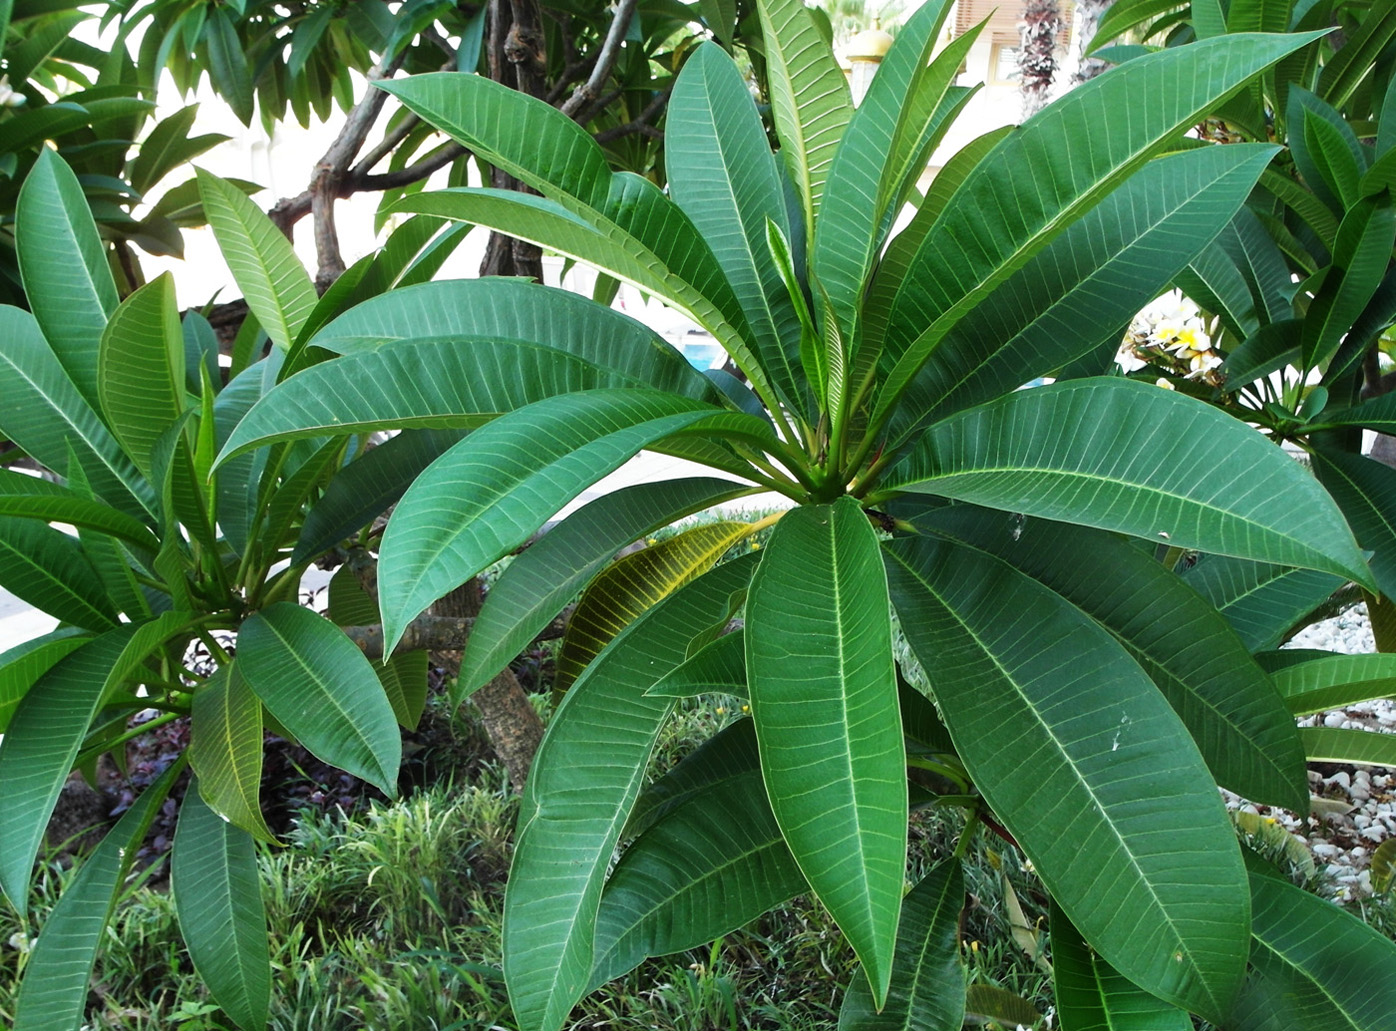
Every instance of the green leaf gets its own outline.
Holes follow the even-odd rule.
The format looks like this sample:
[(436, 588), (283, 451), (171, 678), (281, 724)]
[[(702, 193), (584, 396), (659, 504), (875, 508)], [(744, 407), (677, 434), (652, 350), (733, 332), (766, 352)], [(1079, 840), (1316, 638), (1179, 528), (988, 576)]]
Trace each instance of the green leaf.
[(147, 479), (154, 479), (153, 458), (156, 441), (179, 417), (185, 409), (184, 341), (172, 276), (168, 272), (132, 293), (114, 312), (102, 337), (98, 366), (98, 392), (109, 425)]
[(250, 127), (254, 112), (253, 82), (247, 59), (232, 20), (222, 7), (216, 7), (208, 14), (204, 39), (210, 79), (219, 96), (226, 101), (241, 122)]
[(1257, 665), (1228, 624), (1179, 578), (1125, 539), (1110, 534), (1036, 519), (1015, 523), (1014, 517), (966, 506), (953, 506), (917, 520), (916, 525), (993, 554), (1045, 585), (1110, 631), (1156, 684), (1187, 727), (1218, 783), (1250, 799), (1302, 811), (1309, 799), (1304, 756), (1291, 715), (1263, 670)]
[(739, 629), (718, 638), (700, 649), (649, 688), (647, 694), (679, 698), (711, 693), (726, 693), (746, 697), (749, 687), (746, 671), (745, 637), (744, 630)]
[(188, 621), (182, 614), (168, 613), (143, 625), (125, 624), (95, 638), (51, 667), (20, 702), (0, 743), (0, 781), (7, 789), (0, 801), (0, 836), (7, 844), (0, 856), (0, 885), (21, 917), (26, 912), (30, 871), (51, 813), (90, 724), (107, 692), (136, 672), (145, 659)]
[(1357, 202), (1360, 196), (1359, 182), (1365, 169), (1360, 163), (1361, 159), (1349, 150), (1347, 136), (1329, 121), (1314, 111), (1305, 109), (1303, 115), (1301, 129), (1310, 158), (1314, 161), (1324, 183), (1339, 202), (1340, 210), (1347, 210)]
[[(485, 425), (433, 463), (402, 497), (384, 534), (380, 566), (380, 602), (384, 616), (385, 654), (391, 654), (406, 624), (435, 600), (529, 538), (549, 516), (591, 484), (616, 469), (646, 445), (710, 418), (717, 410), (701, 403), (634, 387), (626, 390), (594, 390), (542, 400)], [(726, 418), (756, 421), (753, 417), (732, 415)]]
[(1396, 839), (1387, 839), (1373, 851), (1371, 858), (1371, 881), (1374, 893), (1383, 894), (1388, 892), (1396, 875)]
[(1151, 995), (1130, 982), (1093, 951), (1061, 910), (1053, 904), (1050, 919), (1054, 999), (1062, 1027), (1076, 1031), (1191, 1031), (1193, 1025), (1187, 1013)]
[(41, 932), (25, 965), (24, 976), (15, 1004), (14, 1031), (70, 1031), (83, 1023), (96, 955), (129, 868), (155, 817), (184, 765), (176, 762), (136, 800), (83, 864), (41, 926)]
[(750, 90), (733, 60), (717, 44), (700, 44), (685, 61), (668, 105), (666, 123), (671, 130), (664, 152), (670, 196), (686, 212), (710, 247), (728, 279), (752, 329), (754, 349), (786, 400), (792, 404), (802, 396), (786, 344), (799, 334), (798, 316), (766, 244), (766, 220), (774, 222), (788, 238), (790, 234), (781, 178)]
[(1301, 346), (1305, 368), (1311, 368), (1329, 359), (1372, 299), (1386, 274), (1396, 236), (1396, 207), (1388, 196), (1361, 199), (1344, 217), (1334, 246), (1333, 263), (1305, 317)]
[(1325, 762), (1396, 767), (1396, 736), (1374, 731), (1314, 727), (1300, 728), (1299, 734), (1310, 762)]
[(251, 617), (242, 625), (238, 642), (238, 672), (275, 718), (318, 758), (373, 784), (389, 796), (395, 796), (401, 755), (401, 741), (393, 710), (369, 661), (336, 627), (317, 614), (294, 603), (277, 603)]
[(92, 639), (78, 628), (69, 627), (56, 630), (10, 648), (0, 654), (0, 734), (4, 733), (18, 704), (34, 683), (56, 663)]
[(1325, 64), (1318, 80), (1318, 92), (1331, 106), (1340, 107), (1347, 102), (1371, 72), (1373, 65), (1396, 37), (1396, 10), (1377, 6), (1370, 11), (1365, 19), (1361, 19), (1342, 44)]
[(153, 551), (158, 547), (158, 541), (143, 523), (110, 506), (81, 495), (71, 489), (38, 477), (0, 468), (0, 517), (15, 517), (67, 524), (116, 537), (144, 550)]
[(1336, 450), (1318, 449), (1311, 453), (1312, 468), (1318, 480), (1338, 504), (1362, 547), (1373, 553), (1369, 561), (1376, 582), (1386, 596), (1396, 596), (1396, 471), (1371, 458)]
[(43, 147), (21, 190), (15, 208), (15, 246), (29, 304), (40, 327), (62, 366), (88, 405), (97, 406), (97, 346), (107, 319), (117, 307), (118, 297), (103, 245), (78, 178), (55, 151)]
[[(895, 301), (884, 345), (895, 362), (878, 399), (874, 419), (890, 410), (938, 342), (1003, 281), (1218, 102), (1270, 64), (1318, 37), (1312, 33), (1280, 36), (1232, 35), (1141, 57), (1077, 87), (1024, 124), (993, 151), (993, 158), (975, 166), (924, 240)], [(1159, 103), (1140, 105), (1129, 101), (1136, 96), (1158, 96)], [(1019, 174), (1024, 166), (1036, 169), (1032, 177)]]
[(460, 429), (478, 427), (497, 416), (547, 398), (603, 389), (659, 389), (675, 396), (711, 401), (716, 397), (709, 384), (697, 377), (656, 375), (643, 378), (563, 352), (546, 344), (509, 340), (478, 339), (466, 341), (405, 341), (311, 367), (278, 385), (253, 407), (233, 431), (220, 460), (268, 443), (393, 428)]
[(472, 629), (462, 660), (457, 690), (460, 697), (467, 696), (504, 668), (620, 548), (682, 517), (745, 493), (750, 488), (715, 478), (686, 478), (623, 488), (595, 500), (563, 520), (513, 560), (490, 589)]
[(708, 571), (728, 550), (752, 532), (750, 523), (720, 521), (692, 528), (619, 559), (596, 576), (585, 589), (570, 620), (556, 662), (554, 690), (565, 691), (618, 631), (675, 589)]
[(336, 472), (307, 513), (292, 558), (292, 564), (304, 564), (357, 533), (396, 503), (414, 479), (446, 450), (463, 439), (465, 432), (460, 430), (421, 430), (402, 432), (359, 456)]
[(839, 1016), (838, 1031), (938, 1031), (963, 1025), (965, 1014), (965, 969), (959, 954), (959, 920), (966, 901), (963, 875), (958, 859), (948, 859), (935, 866), (903, 899), (897, 947), (886, 1006), (878, 1011), (863, 980), (856, 978), (849, 986)]
[[(637, 839), (672, 811), (703, 795), (722, 796), (728, 785), (739, 782), (752, 773), (759, 773), (759, 760), (754, 725), (750, 718), (743, 717), (724, 727), (642, 791), (636, 800), (622, 834), (622, 839)], [(701, 638), (700, 634), (690, 644), (689, 651)]]
[(4, 517), (0, 521), (0, 585), (41, 611), (88, 630), (108, 630), (117, 623), (116, 613), (95, 571), (75, 538), (34, 520)]
[[(426, 703), (429, 656), (426, 650), (400, 653), (374, 667), (399, 724), (409, 731), (416, 728)], [(377, 625), (382, 622), (377, 603), (365, 589), (351, 564), (346, 563), (339, 568), (331, 579), (327, 591), (328, 603), (326, 613), (329, 619), (340, 627)]]
[[(1152, 994), (1217, 1021), (1226, 1013), (1244, 974), (1249, 909), (1235, 836), (1201, 756), (1182, 723), (1141, 670), (1102, 628), (1041, 585), (986, 554), (926, 538), (903, 538), (884, 544), (893, 603), (913, 652), (931, 675), (934, 694), (964, 765), (989, 804), (1029, 856), (1048, 889), (1107, 962)], [(1141, 795), (1139, 784), (1168, 785)], [(1048, 807), (1057, 817), (1040, 819)]]
[(1297, 716), (1344, 708), (1351, 704), (1396, 695), (1396, 654), (1360, 654), (1356, 655), (1338, 655), (1285, 667), (1272, 672), (1271, 678), (1291, 711)]
[(233, 664), (220, 669), (194, 693), (192, 704), (189, 753), (191, 765), (198, 776), (199, 793), (204, 803), (232, 825), (266, 842), (277, 843), (265, 822), (259, 800), (263, 761), (263, 730), (261, 705)]
[(910, 14), (848, 123), (829, 168), (821, 213), (814, 236), (811, 265), (815, 277), (829, 297), (845, 340), (852, 341), (867, 279), (883, 241), (883, 224), (890, 207), (894, 207), (909, 176), (913, 180), (925, 169), (915, 167), (922, 138), (957, 75), (960, 64), (983, 25), (963, 33), (927, 68), (942, 26), (953, 5), (949, 0), (934, 0)]
[(128, 179), (133, 188), (143, 194), (158, 183), (171, 171), (212, 147), (230, 138), (221, 134), (189, 135), (198, 112), (198, 104), (185, 107), (159, 121), (141, 143), (135, 158), (131, 161)]
[(1278, 1031), (1294, 1027), (1314, 1031), (1378, 1031), (1387, 1027), (1396, 1008), (1396, 981), (1389, 976), (1396, 962), (1396, 944), (1341, 908), (1285, 882), (1273, 867), (1247, 854), (1252, 906), (1253, 945), (1249, 953), (1254, 972), (1227, 1027), (1242, 1031)]
[(269, 336), (280, 349), (289, 350), (304, 322), (315, 308), (318, 300), (314, 286), (288, 240), (261, 210), (236, 186), (200, 168), (198, 174), (199, 192), (211, 227), (230, 270), (250, 309)]
[(936, 418), (1008, 393), (1026, 381), (1051, 372), (1105, 345), (1113, 358), (1121, 331), (1138, 309), (1161, 292), (1194, 253), (1209, 242), (1241, 206), (1274, 152), (1270, 147), (1239, 145), (1230, 148), (1208, 147), (1154, 160), (1043, 249), (946, 334), (910, 386), (892, 427), (899, 436), (916, 420)]
[[(6, 345), (0, 349), (0, 394), (6, 401), (0, 412), (0, 431), (49, 469), (67, 470), (70, 455), (75, 455), (95, 492), (121, 511), (140, 519), (156, 509), (151, 490), (91, 406), (83, 399), (46, 343), (32, 314), (7, 306), (0, 306), (0, 337)], [(93, 361), (95, 375), (96, 351), (94, 342)]]
[(463, 190), (406, 198), (394, 208), (440, 215), (488, 227), (543, 245), (635, 285), (686, 310), (720, 342), (758, 390), (773, 404), (770, 382), (747, 343), (748, 325), (736, 296), (709, 247), (682, 210), (649, 181), (627, 172), (611, 173), (602, 150), (582, 127), (548, 104), (482, 76), (442, 73), (377, 83), (428, 122), (443, 129), (472, 151), (542, 193), (542, 199), (513, 191)]
[(183, 937), (197, 971), (217, 1003), (233, 1021), (246, 1030), (265, 1028), (270, 997), (271, 971), (265, 913), (261, 896), (256, 851), (251, 835), (230, 823), (202, 801), (200, 792), (188, 791), (182, 804), (171, 854), (171, 885)]
[[(1100, 527), (1186, 548), (1339, 573), (1367, 586), (1372, 580), (1338, 508), (1305, 470), (1260, 435), (1228, 415), (1180, 393), (1125, 379), (1090, 379), (1019, 391), (934, 425), (889, 478), (891, 487), (970, 501), (989, 507)], [(1091, 426), (1091, 432), (1061, 436), (1039, 432), (1043, 426)], [(1238, 493), (1234, 483), (1244, 473), (1248, 490)]]
[(750, 697), (770, 803), (797, 863), (863, 963), (876, 1003), (885, 1003), (892, 966), (905, 863), (907, 799), (904, 750), (891, 649), (891, 625), (875, 531), (855, 500), (847, 497), (832, 505), (801, 507), (786, 514), (777, 525), (748, 594), (745, 637)]
[(524, 789), (504, 917), (504, 971), (515, 1016), (524, 1031), (551, 1031), (561, 1025), (589, 984), (593, 961), (593, 939), (605, 875), (642, 781), (644, 769), (673, 701), (643, 696), (644, 688), (683, 659), (691, 639), (728, 613), (730, 595), (744, 586), (755, 562), (753, 557), (725, 564), (676, 592), (619, 634), (567, 694), (549, 724)]
[(805, 881), (782, 837), (768, 803), (759, 768), (753, 767), (739, 777), (729, 779), (672, 807), (625, 850), (605, 886), (596, 920), (595, 957), (591, 985), (600, 985), (631, 970), (646, 958), (668, 955), (705, 944), (752, 921), (766, 911), (806, 889)]
[(1035, 1028), (1041, 1019), (1041, 1015), (1030, 1001), (1008, 990), (987, 984), (971, 984), (966, 991), (966, 1017), (971, 1020), (999, 1022), (1004, 1025), (1018, 1025), (1029, 1028)]
[(1298, 569), (1212, 555), (1202, 555), (1196, 564), (1181, 574), (1184, 581), (1201, 595), (1224, 616), (1237, 632), (1246, 648), (1253, 653), (1277, 647), (1286, 633), (1342, 586), (1343, 579), (1330, 574), (1306, 569)]
[(780, 152), (804, 212), (804, 227), (813, 235), (826, 179), (854, 110), (848, 82), (802, 0), (758, 0), (757, 8), (760, 13), (773, 119), (781, 145)]

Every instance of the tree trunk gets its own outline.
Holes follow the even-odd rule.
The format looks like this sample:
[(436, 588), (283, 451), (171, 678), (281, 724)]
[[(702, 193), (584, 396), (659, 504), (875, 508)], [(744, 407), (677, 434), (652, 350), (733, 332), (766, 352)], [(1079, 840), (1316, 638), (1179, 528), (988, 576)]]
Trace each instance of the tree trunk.
[(1090, 80), (1105, 70), (1107, 66), (1106, 62), (1093, 57), (1085, 57), (1085, 52), (1096, 33), (1102, 18), (1113, 4), (1115, 0), (1077, 0), (1076, 6), (1077, 18), (1077, 66), (1072, 75), (1071, 81), (1073, 85), (1078, 85)]
[[(536, 0), (490, 0), (488, 28), (489, 32), (488, 63), (490, 78), (536, 98), (543, 98), (546, 91), (544, 38), (541, 13)], [(542, 282), (541, 248), (494, 231), (490, 238), (480, 272), (482, 276), (524, 276)], [(492, 169), (490, 186), (499, 189), (527, 191), (516, 179), (499, 169)]]
[(1051, 87), (1057, 68), (1056, 37), (1063, 27), (1058, 0), (1026, 0), (1021, 31), (1021, 47), (1019, 55), (1020, 87), (1023, 103), (1023, 120), (1027, 119), (1045, 107), (1049, 100)]
[[(543, 725), (529, 699), (511, 670), (507, 668), (472, 696), (492, 746), (505, 767), (514, 790), (522, 792), (533, 759), (543, 735)], [(476, 578), (442, 598), (432, 608), (433, 615), (472, 618), (478, 614), (482, 601), (481, 584)], [(433, 653), (433, 659), (453, 677), (460, 673), (460, 651)]]

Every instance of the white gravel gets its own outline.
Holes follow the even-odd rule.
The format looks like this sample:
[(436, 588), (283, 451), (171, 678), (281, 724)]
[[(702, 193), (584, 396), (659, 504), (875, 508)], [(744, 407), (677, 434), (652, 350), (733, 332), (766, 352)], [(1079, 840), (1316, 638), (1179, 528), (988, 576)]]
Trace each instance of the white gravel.
[[(1368, 869), (1372, 853), (1387, 837), (1396, 836), (1396, 772), (1382, 767), (1323, 765), (1329, 776), (1311, 768), (1308, 775), (1315, 808), (1307, 815), (1250, 803), (1224, 791), (1228, 806), (1272, 818), (1307, 846), (1318, 870), (1326, 874), (1334, 897), (1343, 901), (1373, 893)], [(1359, 605), (1338, 616), (1313, 625), (1297, 635), (1286, 647), (1316, 649), (1352, 654), (1376, 651), (1365, 605)], [(1382, 732), (1396, 732), (1396, 703), (1383, 698), (1299, 719), (1299, 725), (1361, 729)]]

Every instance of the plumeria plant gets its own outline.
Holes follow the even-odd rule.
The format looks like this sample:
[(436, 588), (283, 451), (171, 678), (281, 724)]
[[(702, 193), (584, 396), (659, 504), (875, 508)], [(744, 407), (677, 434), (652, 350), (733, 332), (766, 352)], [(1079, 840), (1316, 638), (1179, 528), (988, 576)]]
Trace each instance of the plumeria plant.
[[(553, 1031), (587, 991), (643, 961), (709, 941), (798, 893), (812, 891), (831, 912), (863, 964), (845, 999), (841, 1026), (959, 1028), (965, 1013), (965, 975), (956, 940), (965, 884), (953, 857), (906, 891), (906, 820), (913, 805), (963, 806), (966, 837), (989, 829), (1022, 849), (1050, 894), (1053, 968), (1062, 1027), (1108, 1026), (1128, 1014), (1152, 1028), (1191, 1028), (1189, 1012), (1234, 1029), (1311, 1025), (1289, 1014), (1326, 1009), (1374, 1030), (1394, 1011), (1391, 942), (1284, 879), (1240, 846), (1216, 787), (1296, 809), (1308, 804), (1304, 748), (1282, 696), (1224, 617), (1159, 559), (1181, 548), (1376, 585), (1341, 511), (1308, 472), (1248, 425), (1184, 393), (1102, 374), (1126, 324), (1228, 226), (1277, 155), (1274, 144), (1198, 145), (1185, 134), (1284, 61), (1306, 60), (1322, 33), (1232, 35), (1141, 56), (1077, 89), (1026, 122), (967, 144), (917, 196), (926, 159), (973, 92), (954, 83), (976, 29), (935, 54), (948, 0), (931, 0), (908, 20), (857, 110), (833, 55), (801, 0), (760, 0), (775, 152), (738, 63), (715, 42), (693, 49), (673, 86), (665, 147), (668, 189), (608, 168), (599, 147), (559, 112), (477, 76), (445, 72), (381, 84), (413, 112), (537, 194), (459, 188), (404, 199), (399, 209), (489, 226), (590, 264), (687, 312), (724, 346), (738, 375), (697, 373), (646, 329), (585, 298), (512, 280), (432, 283), (394, 291), (342, 314), (307, 340), (320, 362), (285, 379), (252, 407), (221, 448), (224, 465), (257, 448), (393, 428), (470, 430), (404, 493), (381, 540), (380, 593), (387, 650), (431, 601), (523, 545), (564, 504), (644, 448), (706, 464), (713, 474), (634, 486), (579, 509), (511, 562), (472, 627), (457, 694), (482, 685), (581, 589), (566, 688), (527, 782), (506, 901), (503, 968), (520, 1027)], [(622, 546), (719, 499), (764, 490), (788, 498), (765, 547), (729, 563), (718, 558), (756, 526), (728, 520), (611, 562)], [(745, 697), (752, 711), (652, 783), (646, 765), (678, 698), (717, 690)], [(892, 649), (898, 626), (930, 682), (927, 694), (900, 680)]]

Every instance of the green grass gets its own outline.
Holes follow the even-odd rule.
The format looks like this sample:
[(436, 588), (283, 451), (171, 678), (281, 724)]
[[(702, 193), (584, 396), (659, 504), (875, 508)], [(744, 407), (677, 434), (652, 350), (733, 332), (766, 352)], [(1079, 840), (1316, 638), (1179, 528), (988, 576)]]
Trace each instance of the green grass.
[[(459, 728), (468, 737), (455, 754), (426, 757), (428, 768), (470, 770), (467, 783), (435, 783), (393, 803), (374, 803), (351, 815), (304, 810), (280, 848), (262, 849), (260, 863), (272, 948), (274, 991), (270, 1025), (276, 1031), (346, 1031), (368, 1027), (410, 1031), (470, 1031), (514, 1027), (499, 969), (503, 887), (510, 858), (517, 805), (498, 766), (472, 755), (467, 726)], [(844, 986), (859, 973), (852, 952), (819, 904), (803, 896), (703, 949), (648, 962), (582, 1002), (572, 1026), (683, 1031), (763, 1029), (805, 1031), (835, 1028)], [(213, 1031), (230, 1027), (201, 985), (180, 939), (173, 903), (159, 866), (130, 891), (110, 926), (93, 984), (88, 1026), (97, 1031)], [(991, 841), (981, 834), (966, 867), (975, 902), (966, 919), (966, 956), (977, 980), (1002, 986), (1043, 1004), (1047, 997), (1046, 976), (1014, 944), (1001, 915), (1002, 873), (1006, 870), (1032, 920), (1041, 917), (1040, 890), (1007, 845), (990, 855)], [(712, 733), (741, 714), (741, 699), (707, 697), (689, 700), (661, 737), (654, 772), (667, 768)], [(912, 822), (912, 879), (952, 850), (964, 823), (954, 812), (918, 812)], [(22, 929), (7, 908), (0, 915), (0, 1025), (12, 1022), (16, 981), (23, 965)], [(30, 927), (39, 927), (71, 872), (51, 862), (36, 877)], [(434, 716), (468, 724), (468, 716)]]

